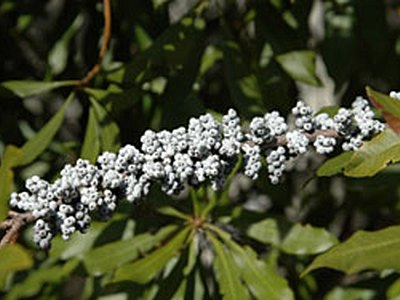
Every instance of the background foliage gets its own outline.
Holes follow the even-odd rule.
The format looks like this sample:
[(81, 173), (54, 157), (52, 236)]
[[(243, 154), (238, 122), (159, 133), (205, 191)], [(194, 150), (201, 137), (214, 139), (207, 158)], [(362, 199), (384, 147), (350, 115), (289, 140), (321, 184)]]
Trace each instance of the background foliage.
[[(112, 36), (109, 49), (102, 63), (102, 70), (88, 86), (82, 87), (77, 83), (97, 61), (103, 30), (102, 3), (98, 1), (53, 0), (49, 1), (5, 1), (0, 2), (0, 34), (2, 38), (0, 70), (0, 146), (2, 161), (0, 172), (0, 215), (3, 220), (8, 212), (8, 195), (13, 189), (21, 190), (25, 179), (34, 174), (50, 180), (56, 178), (62, 166), (81, 157), (94, 161), (99, 153), (107, 150), (114, 151), (126, 143), (137, 145), (145, 129), (169, 129), (185, 124), (190, 117), (206, 112), (219, 116), (231, 107), (237, 109), (245, 122), (251, 117), (275, 109), (286, 115), (299, 97), (315, 107), (334, 111), (340, 105), (347, 105), (369, 85), (368, 93), (398, 125), (400, 106), (382, 93), (398, 87), (400, 80), (400, 5), (398, 1), (364, 0), (265, 0), (251, 1), (189, 0), (162, 0), (112, 1)], [(206, 186), (172, 199), (163, 195), (156, 186), (148, 198), (137, 206), (122, 205), (113, 219), (106, 223), (95, 223), (86, 235), (77, 235), (67, 242), (57, 238), (49, 254), (40, 251), (32, 244), (29, 226), (16, 244), (0, 249), (0, 295), (7, 299), (225, 299), (400, 299), (399, 235), (400, 189), (398, 164), (386, 168), (386, 163), (398, 161), (399, 136), (389, 129), (358, 152), (337, 156), (320, 167), (325, 158), (311, 154), (295, 163), (281, 186), (271, 186), (264, 175), (254, 183), (235, 173), (225, 191), (213, 194)]]

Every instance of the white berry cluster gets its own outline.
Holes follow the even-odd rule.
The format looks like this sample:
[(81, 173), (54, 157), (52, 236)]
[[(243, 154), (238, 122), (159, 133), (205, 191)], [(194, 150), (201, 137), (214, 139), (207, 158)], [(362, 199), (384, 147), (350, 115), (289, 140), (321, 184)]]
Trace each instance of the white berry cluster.
[(220, 189), (240, 157), (243, 157), (244, 174), (255, 180), (259, 175), (262, 164), (266, 162), (268, 174), (271, 183), (276, 184), (280, 181), (289, 159), (305, 153), (313, 146), (318, 153), (327, 154), (341, 146), (344, 151), (358, 149), (363, 141), (384, 130), (384, 125), (375, 119), (366, 99), (357, 98), (350, 109), (341, 108), (333, 118), (325, 113), (314, 115), (311, 108), (300, 100), (292, 111), (295, 118), (295, 129), (290, 131), (285, 119), (276, 111), (252, 119), (245, 130), (236, 112), (231, 108), (219, 123), (210, 113), (189, 120), (188, 128), (181, 127), (171, 131), (164, 130), (159, 132), (147, 130), (140, 139), (141, 144), (140, 148), (127, 144), (116, 153), (106, 152), (98, 157), (96, 164), (92, 164), (85, 160), (79, 159), (75, 165), (66, 165), (55, 182), (50, 183), (36, 176), (29, 178), (26, 182), (26, 191), (11, 194), (10, 204), (12, 208), (25, 212), (31, 212), (36, 221), (34, 228), (34, 240), (42, 249), (48, 249), (55, 234), (60, 233), (64, 239), (68, 239), (75, 231), (86, 232), (93, 217), (104, 219), (109, 218), (116, 208), (120, 199), (134, 202), (145, 197), (154, 183), (158, 183), (163, 191), (169, 195), (181, 192), (187, 185), (196, 186), (207, 182), (214, 189)]
[(400, 100), (400, 92), (395, 91), (391, 91), (389, 94), (389, 96), (395, 99)]

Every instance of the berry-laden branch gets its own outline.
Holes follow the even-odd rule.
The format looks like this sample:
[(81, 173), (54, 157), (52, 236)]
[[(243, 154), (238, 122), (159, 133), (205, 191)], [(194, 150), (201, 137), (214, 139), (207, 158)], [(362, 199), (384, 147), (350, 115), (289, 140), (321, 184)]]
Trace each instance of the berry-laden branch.
[[(258, 178), (263, 160), (267, 162), (268, 175), (271, 183), (276, 184), (280, 181), (286, 166), (286, 162), (312, 149), (321, 154), (330, 153), (339, 148), (345, 151), (358, 149), (364, 140), (368, 139), (385, 129), (383, 124), (375, 119), (366, 99), (359, 97), (353, 102), (351, 109), (340, 108), (334, 118), (325, 113), (314, 115), (311, 108), (300, 100), (292, 110), (295, 120), (294, 128), (290, 130), (284, 118), (276, 111), (266, 114), (262, 117), (254, 117), (246, 128), (241, 126), (241, 122), (235, 110), (230, 109), (220, 123), (209, 114), (190, 119), (187, 128), (181, 127), (171, 131), (164, 130), (157, 133), (148, 129), (141, 138), (141, 149), (128, 144), (115, 153), (105, 152), (99, 156), (95, 165), (91, 164), (87, 160), (78, 159), (76, 165), (66, 165), (61, 172), (60, 176), (54, 183), (50, 183), (36, 176), (30, 178), (25, 182), (26, 191), (11, 194), (10, 205), (14, 210), (31, 215), (34, 222), (34, 240), (40, 248), (48, 249), (55, 234), (60, 233), (64, 239), (68, 239), (75, 231), (86, 232), (93, 217), (108, 219), (117, 207), (119, 201), (124, 198), (131, 203), (146, 196), (149, 192), (151, 185), (158, 182), (164, 192), (170, 195), (180, 193), (186, 185), (197, 186), (208, 182), (215, 191), (222, 188), (228, 175), (232, 170), (241, 155), (244, 159), (244, 174), (253, 179)], [(11, 214), (10, 224), (17, 223)], [(10, 229), (4, 238), (14, 234)], [(20, 228), (15, 225), (7, 228)]]
[(78, 86), (84, 86), (88, 85), (91, 80), (100, 72), (101, 64), (107, 51), (111, 36), (111, 9), (110, 0), (103, 0), (103, 4), (104, 8), (103, 7), (104, 21), (104, 31), (101, 48), (100, 49), (97, 63), (93, 66), (91, 70), (87, 73), (85, 77), (79, 81)]
[(18, 237), (19, 233), (24, 226), (29, 223), (33, 222), (35, 219), (31, 212), (22, 213), (18, 213), (14, 211), (10, 211), (8, 214), (9, 219), (6, 220), (0, 223), (0, 230), (4, 230), (6, 232), (0, 241), (0, 248), (1, 248), (8, 244), (14, 243)]

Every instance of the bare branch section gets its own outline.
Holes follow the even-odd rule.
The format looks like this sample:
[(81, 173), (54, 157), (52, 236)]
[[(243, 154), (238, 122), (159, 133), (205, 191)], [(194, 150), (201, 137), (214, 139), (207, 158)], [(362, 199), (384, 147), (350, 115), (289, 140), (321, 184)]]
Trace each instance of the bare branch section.
[(111, 36), (111, 9), (110, 0), (103, 0), (103, 4), (104, 8), (103, 10), (104, 16), (104, 33), (101, 47), (98, 58), (98, 61), (86, 75), (84, 78), (79, 81), (78, 86), (84, 86), (88, 85), (91, 80), (100, 72), (101, 65), (108, 48), (109, 43)]
[(18, 237), (20, 232), (25, 225), (34, 221), (35, 219), (31, 212), (23, 213), (19, 213), (11, 210), (8, 214), (8, 219), (0, 223), (0, 229), (6, 231), (0, 241), (0, 249), (4, 247), (5, 245), (15, 243)]

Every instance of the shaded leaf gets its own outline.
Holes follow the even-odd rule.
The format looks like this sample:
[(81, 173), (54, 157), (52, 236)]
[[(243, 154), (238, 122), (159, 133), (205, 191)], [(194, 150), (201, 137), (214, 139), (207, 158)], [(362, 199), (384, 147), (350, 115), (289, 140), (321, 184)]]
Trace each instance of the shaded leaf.
[(367, 86), (366, 89), (367, 94), (370, 100), (378, 109), (382, 110), (383, 116), (388, 124), (396, 133), (400, 134), (400, 102), (398, 99), (394, 99), (389, 96), (376, 91), (371, 88)]
[(100, 151), (100, 146), (99, 135), (98, 124), (95, 113), (93, 107), (90, 107), (88, 120), (85, 135), (80, 156), (82, 159), (86, 159), (93, 163), (95, 162)]
[(247, 235), (252, 238), (263, 243), (270, 244), (277, 246), (278, 246), (280, 242), (280, 238), (279, 231), (277, 223), (275, 219), (268, 218), (256, 223), (251, 224), (249, 228), (247, 230)]
[(319, 228), (313, 227), (308, 224), (304, 226), (298, 223), (291, 228), (291, 229), (283, 241), (281, 248), (284, 251), (290, 254), (303, 255), (308, 255), (320, 253), (330, 248), (338, 243), (337, 238), (323, 228)]
[(225, 300), (239, 300), (250, 299), (250, 296), (240, 280), (240, 272), (238, 266), (234, 262), (231, 254), (224, 249), (224, 245), (216, 238), (209, 231), (208, 237), (212, 245), (215, 252), (214, 263), (214, 270), (217, 276), (218, 283), (220, 292)]
[(107, 151), (116, 152), (120, 148), (119, 137), (119, 128), (115, 122), (114, 122), (105, 108), (97, 101), (91, 97), (89, 97), (91, 103), (93, 108), (96, 115), (96, 119), (97, 119), (100, 126), (101, 148), (103, 151)]
[(34, 81), (6, 81), (1, 84), (1, 86), (11, 91), (18, 96), (22, 98), (28, 97), (62, 87), (73, 86), (77, 85), (79, 81), (56, 81), (52, 82)]
[(164, 206), (162, 207), (157, 209), (157, 211), (161, 214), (185, 220), (190, 220), (191, 218), (192, 217), (186, 214), (185, 214), (171, 206)]
[(218, 235), (225, 243), (232, 252), (232, 254), (239, 267), (240, 273), (254, 296), (258, 299), (285, 300), (291, 300), (295, 298), (285, 279), (278, 275), (278, 273), (268, 264), (258, 259), (256, 253), (249, 247), (242, 247), (233, 240), (229, 234), (214, 226), (209, 227), (218, 234)]
[(3, 157), (0, 169), (0, 220), (4, 220), (7, 215), (8, 209), (8, 203), (9, 197), (13, 189), (13, 182), (14, 174), (12, 168), (17, 165), (22, 156), (22, 150), (12, 145), (6, 147)]
[(336, 287), (325, 296), (324, 300), (356, 300), (354, 299), (361, 300), (369, 300), (376, 299), (375, 297), (375, 293), (372, 289), (354, 288), (348, 288)]
[(68, 98), (59, 110), (40, 130), (34, 137), (29, 140), (23, 145), (21, 149), (23, 153), (23, 157), (18, 163), (19, 167), (30, 163), (36, 159), (48, 146), (50, 144), (61, 125), (63, 121), (65, 112), (69, 104), (71, 103), (75, 96), (75, 94), (71, 93)]
[(299, 51), (293, 51), (279, 55), (276, 58), (277, 61), (285, 71), (293, 80), (316, 86), (321, 86), (321, 80), (317, 77), (315, 67), (316, 55), (314, 51), (304, 50)]
[(79, 260), (73, 259), (62, 265), (58, 265), (47, 268), (36, 270), (28, 275), (25, 280), (17, 284), (13, 285), (12, 289), (8, 292), (6, 298), (7, 300), (20, 299), (23, 297), (31, 297), (38, 293), (43, 287), (47, 283), (56, 284), (60, 282), (74, 270), (78, 266)]
[(400, 260), (398, 259), (400, 246), (400, 226), (392, 226), (387, 228), (373, 232), (359, 231), (357, 232), (344, 242), (335, 246), (327, 252), (316, 257), (303, 273), (302, 276), (318, 268), (330, 268), (342, 271), (348, 274), (358, 272), (363, 270), (370, 269), (381, 271), (387, 269), (392, 269), (400, 272)]
[(151, 280), (165, 267), (169, 260), (175, 256), (184, 244), (188, 235), (190, 229), (188, 227), (182, 230), (167, 242), (167, 243), (151, 253), (140, 259), (132, 263), (124, 265), (116, 271), (112, 282), (116, 282), (128, 280), (144, 284)]
[[(126, 240), (122, 240), (106, 244), (100, 247), (94, 249), (86, 253), (83, 258), (83, 261), (89, 274), (95, 274), (95, 275), (111, 271), (115, 268), (135, 259), (140, 255), (147, 252), (169, 236), (172, 233), (178, 228), (174, 225), (170, 225), (162, 228), (155, 234), (145, 233)], [(103, 258), (107, 256), (107, 260)]]

